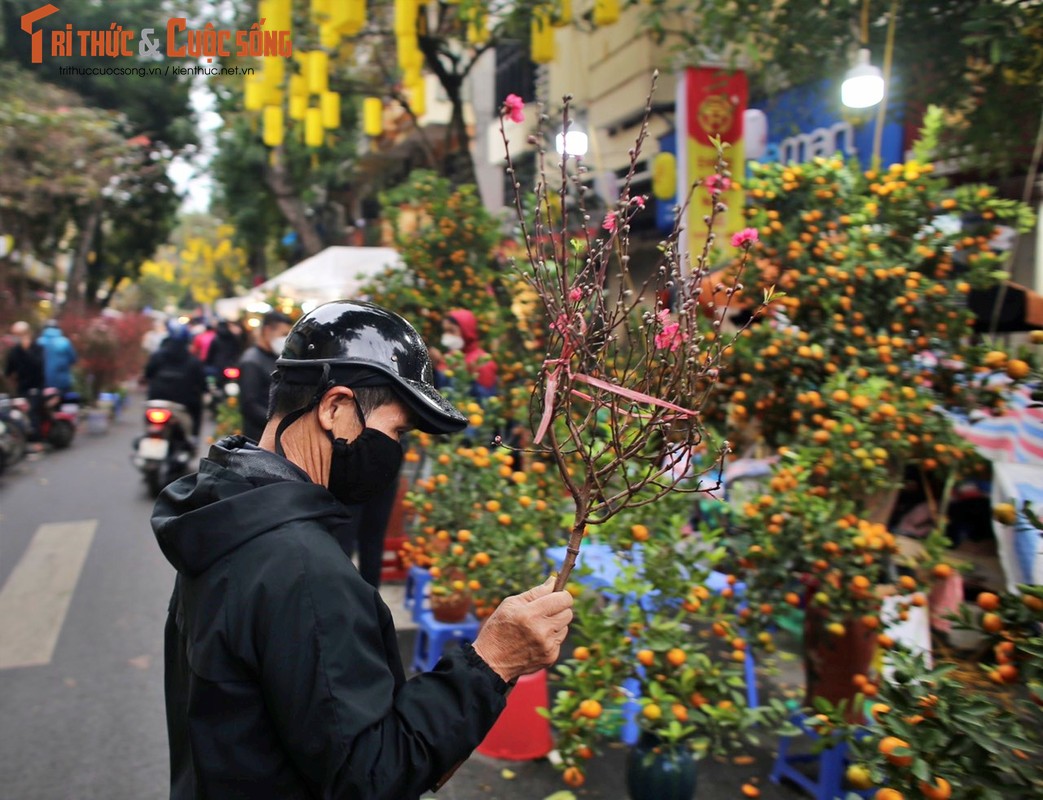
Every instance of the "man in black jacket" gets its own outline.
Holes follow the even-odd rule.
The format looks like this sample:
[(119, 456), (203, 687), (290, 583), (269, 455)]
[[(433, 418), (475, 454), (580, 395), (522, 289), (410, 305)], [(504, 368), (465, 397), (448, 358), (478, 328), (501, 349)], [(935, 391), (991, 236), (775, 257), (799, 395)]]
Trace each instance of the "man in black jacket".
[(281, 312), (271, 311), (263, 316), (255, 344), (245, 351), (239, 361), (240, 374), (239, 379), (239, 400), (242, 417), (242, 434), (255, 442), (259, 440), (266, 424), (272, 373), (292, 323), (291, 318)]
[(165, 400), (183, 405), (188, 411), (192, 420), (192, 437), (198, 437), (200, 433), (202, 413), (203, 396), (207, 388), (203, 364), (189, 351), (190, 337), (188, 329), (181, 325), (174, 325), (155, 353), (150, 356), (144, 371), (144, 378), (147, 384), (147, 400)]
[(572, 617), (570, 594), (552, 591), (550, 582), (506, 600), (486, 622), (474, 643), (449, 651), (432, 671), (405, 680), (390, 612), (375, 589), (365, 582), (338, 543), (339, 532), (351, 525), (357, 506), (395, 476), (402, 453), (398, 437), (412, 426), (433, 434), (463, 430), (467, 420), (431, 386), (432, 369), (424, 341), (403, 318), (368, 303), (336, 302), (320, 306), (297, 322), (277, 363), (271, 416), (257, 447), (243, 437), (229, 437), (214, 445), (197, 473), (170, 484), (158, 499), (152, 522), (161, 549), (178, 571), (166, 629), (166, 690), (172, 800), (310, 798), (353, 800), (410, 800), (431, 787), (481, 742), (504, 707), (509, 682), (554, 663)]
[(22, 398), (43, 391), (45, 381), (43, 348), (34, 340), (29, 322), (19, 321), (13, 324), (10, 331), (14, 343), (8, 352), (4, 375), (8, 377), (14, 377), (16, 394)]

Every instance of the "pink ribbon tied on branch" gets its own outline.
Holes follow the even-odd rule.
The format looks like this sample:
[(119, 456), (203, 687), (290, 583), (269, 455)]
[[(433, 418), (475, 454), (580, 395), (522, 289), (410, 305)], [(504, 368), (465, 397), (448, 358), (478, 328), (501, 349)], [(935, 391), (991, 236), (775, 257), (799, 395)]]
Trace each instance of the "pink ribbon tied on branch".
[[(574, 315), (579, 324), (579, 332), (574, 332), (570, 324), (571, 316), (563, 313), (551, 324), (550, 328), (562, 334), (563, 340), (561, 352), (558, 358), (545, 360), (543, 366), (547, 372), (544, 394), (544, 408), (534, 439), (536, 444), (541, 443), (553, 419), (555, 400), (562, 373), (566, 375), (570, 383), (579, 381), (620, 398), (651, 405), (675, 412), (666, 419), (672, 419), (697, 417), (699, 412), (685, 408), (660, 398), (608, 382), (581, 372), (573, 372), (570, 365), (575, 348), (572, 338), (578, 334), (581, 338), (586, 332), (586, 325), (582, 315)], [(679, 332), (679, 324), (671, 323), (669, 333), (665, 325), (663, 333), (656, 336), (656, 346), (660, 349), (659, 336), (668, 335), (667, 345), (674, 351), (687, 336)], [(570, 393), (586, 401), (593, 402), (593, 397), (570, 387)], [(641, 416), (623, 411), (626, 416)], [(660, 322), (664, 319), (660, 311)]]

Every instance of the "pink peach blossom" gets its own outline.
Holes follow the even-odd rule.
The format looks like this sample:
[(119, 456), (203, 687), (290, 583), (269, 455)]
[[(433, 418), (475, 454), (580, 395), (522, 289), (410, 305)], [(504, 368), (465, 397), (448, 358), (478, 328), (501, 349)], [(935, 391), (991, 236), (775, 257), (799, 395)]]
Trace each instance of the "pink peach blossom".
[(736, 233), (731, 237), (731, 244), (735, 247), (740, 247), (752, 245), (758, 241), (759, 237), (757, 229), (750, 227)]
[(505, 113), (508, 119), (515, 123), (520, 123), (524, 121), (524, 102), (521, 97), (512, 93), (505, 98), (503, 105)]

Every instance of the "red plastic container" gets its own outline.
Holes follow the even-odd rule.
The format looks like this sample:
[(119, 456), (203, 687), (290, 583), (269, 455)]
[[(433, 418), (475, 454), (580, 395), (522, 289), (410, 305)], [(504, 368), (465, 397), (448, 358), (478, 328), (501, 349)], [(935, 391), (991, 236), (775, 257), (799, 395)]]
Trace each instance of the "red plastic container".
[(520, 678), (509, 695), (505, 709), (482, 743), (478, 746), (477, 751), (486, 756), (499, 759), (520, 761), (537, 759), (547, 755), (554, 748), (549, 721), (539, 715), (535, 709), (549, 707), (546, 669), (535, 673)]

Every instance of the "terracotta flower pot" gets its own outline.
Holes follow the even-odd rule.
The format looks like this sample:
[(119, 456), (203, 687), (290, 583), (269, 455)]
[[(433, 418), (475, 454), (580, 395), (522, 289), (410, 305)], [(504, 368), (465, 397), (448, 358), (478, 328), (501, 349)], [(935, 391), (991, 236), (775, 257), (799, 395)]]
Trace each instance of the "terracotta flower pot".
[(440, 594), (432, 593), (430, 597), (430, 605), (432, 614), (437, 621), (447, 623), (456, 623), (464, 620), (471, 608), (472, 602), (471, 596), (465, 592), (452, 592), (448, 594)]
[[(868, 675), (877, 645), (876, 632), (865, 626), (859, 619), (849, 619), (844, 622), (845, 633), (840, 637), (826, 630), (828, 619), (822, 611), (811, 607), (806, 611), (804, 625), (804, 658), (806, 695), (805, 704), (810, 706), (814, 697), (821, 697), (836, 705), (842, 700), (847, 700), (850, 706), (854, 696), (859, 690), (852, 680), (856, 674)], [(861, 718), (861, 709), (849, 707), (848, 718), (855, 722)]]

